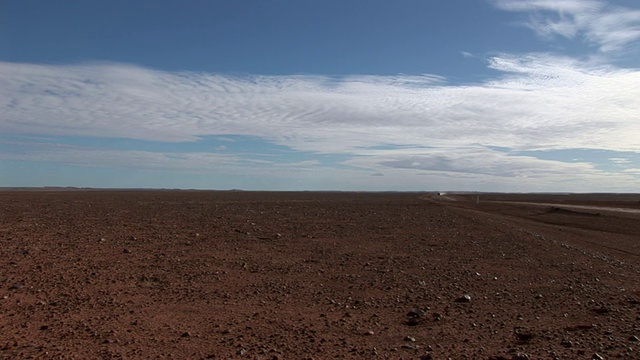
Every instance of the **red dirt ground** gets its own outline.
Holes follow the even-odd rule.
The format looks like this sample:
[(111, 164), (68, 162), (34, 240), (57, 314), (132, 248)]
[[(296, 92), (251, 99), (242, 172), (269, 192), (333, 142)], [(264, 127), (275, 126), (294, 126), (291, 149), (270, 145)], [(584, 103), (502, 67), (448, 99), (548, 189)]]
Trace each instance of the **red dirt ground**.
[[(564, 208), (567, 203), (640, 209), (637, 197), (585, 196), (483, 195), (476, 205), (476, 195), (436, 196), (420, 193), (284, 193), (156, 191), (4, 191), (0, 193), (0, 358), (129, 359), (165, 358), (184, 359), (372, 359), (548, 359), (640, 359), (640, 214)], [(557, 206), (523, 204), (526, 202), (558, 203)]]

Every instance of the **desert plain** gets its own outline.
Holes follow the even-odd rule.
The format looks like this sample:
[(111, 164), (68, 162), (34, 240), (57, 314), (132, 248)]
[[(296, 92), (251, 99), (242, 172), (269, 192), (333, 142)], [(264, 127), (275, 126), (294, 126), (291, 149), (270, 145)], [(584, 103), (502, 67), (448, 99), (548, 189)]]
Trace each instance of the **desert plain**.
[(640, 359), (640, 195), (629, 194), (473, 194), (306, 192), (54, 190), (0, 190), (0, 359), (533, 359)]

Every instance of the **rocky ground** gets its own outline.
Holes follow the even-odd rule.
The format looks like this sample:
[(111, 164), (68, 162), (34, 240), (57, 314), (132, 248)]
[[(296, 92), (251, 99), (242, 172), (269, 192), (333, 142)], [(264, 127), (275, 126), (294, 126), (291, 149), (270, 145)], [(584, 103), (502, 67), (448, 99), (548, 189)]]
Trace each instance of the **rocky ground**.
[[(478, 204), (475, 196), (435, 196), (413, 193), (286, 193), (150, 191), (5, 191), (0, 192), (0, 358), (129, 359), (163, 358), (186, 359), (375, 359), (640, 359), (640, 214), (566, 209), (561, 206), (572, 202), (639, 209), (637, 198), (484, 196)], [(558, 206), (524, 204), (524, 202), (558, 203)]]

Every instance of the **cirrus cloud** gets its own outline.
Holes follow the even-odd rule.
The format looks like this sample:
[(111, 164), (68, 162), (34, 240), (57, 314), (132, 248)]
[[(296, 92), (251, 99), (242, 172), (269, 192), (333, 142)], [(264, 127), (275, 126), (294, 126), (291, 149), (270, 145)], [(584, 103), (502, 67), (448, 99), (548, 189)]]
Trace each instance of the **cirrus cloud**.
[(165, 72), (120, 64), (99, 64), (64, 66), (0, 63), (0, 78), (4, 85), (0, 90), (0, 131), (5, 134), (61, 135), (126, 138), (174, 142), (195, 141), (204, 136), (238, 134), (256, 136), (299, 150), (319, 152), (356, 152), (359, 148), (388, 144), (447, 146), (477, 144), (523, 149), (594, 148), (621, 151), (640, 151), (635, 134), (640, 133), (638, 99), (640, 95), (640, 70), (591, 65), (571, 59), (541, 54), (517, 56), (504, 54), (489, 59), (489, 67), (502, 73), (501, 77), (480, 84), (448, 85), (443, 79), (432, 76), (383, 77), (379, 76), (333, 78), (317, 76), (251, 76), (239, 77), (200, 73)]
[[(345, 160), (332, 167), (309, 158), (283, 164), (276, 161), (251, 160), (244, 156), (199, 152), (161, 152), (66, 148), (44, 149), (22, 146), (22, 151), (2, 155), (4, 159), (83, 165), (100, 164), (121, 168), (136, 167), (192, 172), (208, 169), (239, 174), (280, 174), (284, 171), (336, 179), (346, 175), (379, 189), (396, 181), (411, 181), (415, 190), (427, 177), (432, 184), (469, 184), (470, 179), (495, 184), (518, 181), (515, 191), (546, 184), (550, 190), (564, 179), (571, 178), (574, 185), (591, 182), (593, 188), (630, 188), (637, 179), (637, 172), (621, 170), (612, 175), (587, 162), (573, 163), (512, 154), (508, 151), (549, 151), (563, 149), (582, 149), (639, 152), (640, 114), (636, 99), (640, 98), (640, 69), (625, 69), (546, 54), (501, 54), (487, 59), (487, 66), (500, 75), (481, 83), (453, 85), (438, 76), (237, 76), (203, 73), (161, 71), (123, 64), (42, 65), (0, 62), (0, 134), (58, 137), (122, 138), (179, 144), (200, 141), (208, 137), (233, 141), (235, 135), (252, 136), (305, 154), (340, 154)], [(620, 163), (629, 168), (638, 168), (636, 163)], [(217, 151), (227, 151), (218, 144)]]
[(491, 0), (493, 4), (502, 10), (527, 13), (530, 17), (522, 24), (544, 38), (552, 38), (556, 36), (561, 36), (568, 39), (575, 39), (580, 36), (588, 43), (598, 48), (600, 52), (605, 53), (624, 51), (631, 44), (640, 40), (640, 10), (632, 9), (620, 6), (614, 6), (607, 2), (596, 0), (530, 0), (526, 1), (514, 0)]

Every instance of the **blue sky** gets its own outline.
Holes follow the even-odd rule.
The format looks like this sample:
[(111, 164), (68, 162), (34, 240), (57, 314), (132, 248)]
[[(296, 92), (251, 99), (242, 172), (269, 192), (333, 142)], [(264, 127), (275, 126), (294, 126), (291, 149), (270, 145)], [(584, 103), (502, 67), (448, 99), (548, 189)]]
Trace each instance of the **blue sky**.
[(0, 2), (0, 186), (53, 186), (289, 190), (423, 190), (637, 192), (640, 181), (640, 47), (640, 4), (636, 1), (561, 0), (395, 1), (368, 0), (186, 1), (48, 1), (8, 0)]

